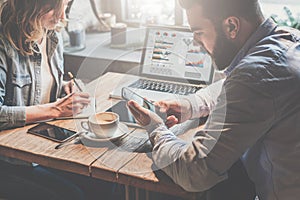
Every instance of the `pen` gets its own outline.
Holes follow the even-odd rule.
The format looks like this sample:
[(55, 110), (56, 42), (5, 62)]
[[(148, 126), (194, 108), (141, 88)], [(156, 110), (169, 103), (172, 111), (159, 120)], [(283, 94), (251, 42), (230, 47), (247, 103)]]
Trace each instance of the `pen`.
[(71, 79), (71, 81), (72, 79), (79, 90), (80, 92), (84, 92), (83, 91), (77, 82), (75, 78), (71, 72), (68, 72), (68, 74)]

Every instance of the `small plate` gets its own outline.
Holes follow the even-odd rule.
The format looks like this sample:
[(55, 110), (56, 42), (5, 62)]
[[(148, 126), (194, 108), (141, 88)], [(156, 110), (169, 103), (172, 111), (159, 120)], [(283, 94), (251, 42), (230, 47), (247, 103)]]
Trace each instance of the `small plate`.
[(81, 135), (80, 138), (82, 142), (86, 141), (91, 142), (104, 142), (108, 141), (115, 140), (123, 136), (129, 132), (128, 126), (123, 123), (119, 123), (117, 131), (116, 131), (112, 137), (106, 138), (98, 138), (94, 133), (90, 132), (86, 132), (86, 133)]

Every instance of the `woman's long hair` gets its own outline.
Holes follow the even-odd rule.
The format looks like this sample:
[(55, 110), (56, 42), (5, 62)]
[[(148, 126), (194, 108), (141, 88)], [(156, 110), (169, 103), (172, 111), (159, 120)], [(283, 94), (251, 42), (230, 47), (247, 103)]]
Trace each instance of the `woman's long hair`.
[(63, 0), (6, 0), (1, 7), (1, 21), (3, 29), (3, 33), (12, 46), (16, 49), (23, 55), (33, 55), (33, 46), (34, 42), (42, 38), (45, 31), (41, 23), (41, 17), (50, 11), (54, 10), (54, 15), (59, 19), (61, 13), (63, 8)]

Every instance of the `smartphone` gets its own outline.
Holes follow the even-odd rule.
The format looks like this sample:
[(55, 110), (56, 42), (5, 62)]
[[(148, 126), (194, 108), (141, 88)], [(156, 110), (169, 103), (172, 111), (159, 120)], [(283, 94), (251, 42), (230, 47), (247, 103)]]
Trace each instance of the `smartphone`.
[(136, 93), (132, 90), (126, 87), (123, 87), (122, 90), (122, 98), (126, 100), (126, 101), (133, 100), (145, 108), (154, 112), (158, 115), (165, 121), (167, 117), (166, 113), (163, 113), (159, 112), (159, 108), (157, 107), (150, 101)]
[(64, 142), (78, 135), (76, 131), (71, 130), (67, 129), (54, 125), (43, 122), (29, 129), (28, 132), (29, 133), (40, 136), (45, 138), (50, 139), (57, 142)]

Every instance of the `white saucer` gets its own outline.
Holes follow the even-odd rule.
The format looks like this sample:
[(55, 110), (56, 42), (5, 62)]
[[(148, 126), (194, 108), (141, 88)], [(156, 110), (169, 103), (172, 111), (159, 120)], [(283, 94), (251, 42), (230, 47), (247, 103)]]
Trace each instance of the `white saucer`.
[(119, 123), (117, 131), (116, 131), (112, 137), (106, 138), (98, 138), (94, 133), (90, 132), (86, 132), (86, 133), (81, 135), (80, 138), (82, 142), (86, 141), (93, 142), (103, 142), (117, 139), (123, 136), (129, 132), (128, 126), (123, 123)]

